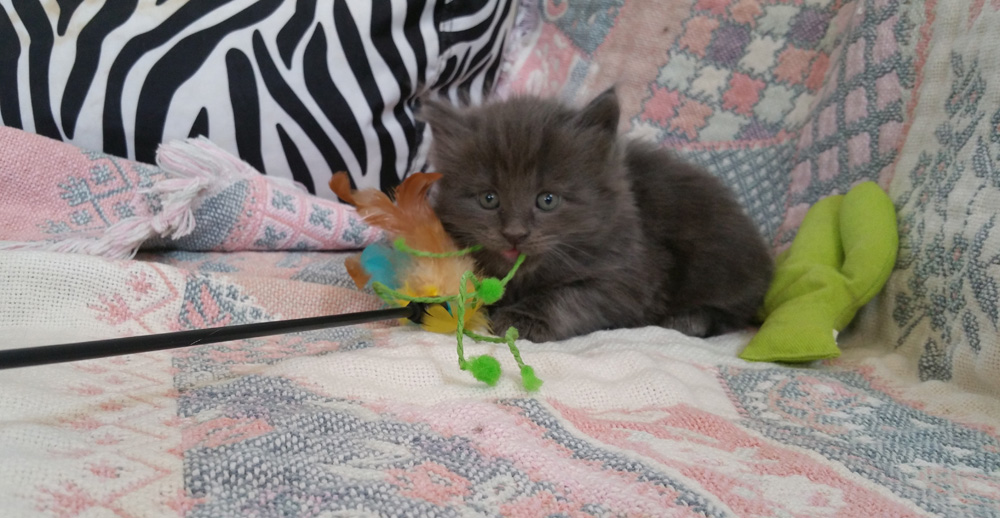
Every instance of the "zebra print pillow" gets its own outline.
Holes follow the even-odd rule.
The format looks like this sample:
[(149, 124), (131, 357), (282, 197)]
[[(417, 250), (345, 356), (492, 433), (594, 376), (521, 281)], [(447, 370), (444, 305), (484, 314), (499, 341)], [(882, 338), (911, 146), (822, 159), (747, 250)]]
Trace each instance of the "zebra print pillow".
[(326, 183), (334, 171), (348, 170), (356, 186), (390, 188), (407, 174), (423, 167), (429, 132), (412, 116), (417, 97), (428, 93), (477, 102), (491, 91), (517, 3), (511, 0), (207, 0), (126, 0), (37, 2), (33, 0), (0, 0), (0, 123), (147, 163), (153, 161), (159, 142), (203, 134), (266, 173), (294, 179), (321, 196), (333, 197)]

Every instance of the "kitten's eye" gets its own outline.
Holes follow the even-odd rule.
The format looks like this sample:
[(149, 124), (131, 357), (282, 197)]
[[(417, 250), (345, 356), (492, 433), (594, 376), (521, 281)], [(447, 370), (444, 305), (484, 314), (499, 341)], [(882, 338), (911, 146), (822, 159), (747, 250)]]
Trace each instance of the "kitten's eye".
[(486, 209), (496, 209), (499, 205), (499, 198), (496, 193), (491, 191), (487, 191), (480, 194), (478, 198), (478, 201), (481, 206)]
[(560, 204), (561, 200), (560, 196), (548, 192), (544, 192), (539, 195), (536, 200), (536, 204), (538, 208), (544, 211), (550, 211), (555, 209)]

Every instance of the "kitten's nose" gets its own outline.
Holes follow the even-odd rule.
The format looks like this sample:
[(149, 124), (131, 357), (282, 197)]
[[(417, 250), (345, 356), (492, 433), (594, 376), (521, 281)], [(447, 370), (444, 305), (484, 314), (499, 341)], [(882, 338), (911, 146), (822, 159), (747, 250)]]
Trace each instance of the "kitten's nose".
[(515, 247), (523, 241), (528, 235), (528, 230), (517, 228), (519, 229), (505, 229), (500, 232), (510, 244)]

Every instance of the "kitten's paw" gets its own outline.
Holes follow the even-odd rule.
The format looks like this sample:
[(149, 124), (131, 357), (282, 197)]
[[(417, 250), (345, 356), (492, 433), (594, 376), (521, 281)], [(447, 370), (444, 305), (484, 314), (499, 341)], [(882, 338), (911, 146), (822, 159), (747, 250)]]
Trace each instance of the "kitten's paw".
[(501, 335), (510, 327), (516, 328), (521, 339), (526, 339), (537, 343), (549, 341), (557, 339), (545, 323), (537, 319), (519, 312), (505, 309), (500, 309), (492, 312), (490, 317), (494, 333)]
[(694, 308), (683, 312), (679, 312), (667, 317), (661, 326), (677, 330), (689, 336), (706, 338), (744, 329), (751, 324), (751, 315), (740, 315), (714, 308)]
[(712, 323), (711, 318), (706, 312), (695, 309), (688, 311), (678, 313), (668, 316), (661, 325), (667, 328), (676, 330), (686, 335), (694, 337), (705, 337), (709, 336)]

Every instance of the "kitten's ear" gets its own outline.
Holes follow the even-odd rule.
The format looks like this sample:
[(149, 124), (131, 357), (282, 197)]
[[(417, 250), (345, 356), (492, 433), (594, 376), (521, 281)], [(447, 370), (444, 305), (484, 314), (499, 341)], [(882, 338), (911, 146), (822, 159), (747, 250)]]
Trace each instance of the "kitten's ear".
[(612, 135), (616, 135), (619, 121), (620, 113), (619, 101), (614, 87), (611, 87), (600, 94), (596, 97), (576, 115), (576, 121), (579, 126), (585, 128), (595, 128)]
[(428, 99), (423, 99), (416, 114), (416, 118), (425, 122), (430, 125), (433, 137), (439, 139), (461, 136), (471, 130), (471, 122), (460, 110), (445, 102)]

